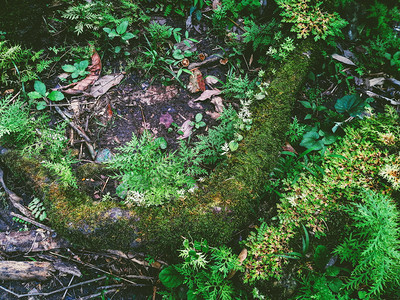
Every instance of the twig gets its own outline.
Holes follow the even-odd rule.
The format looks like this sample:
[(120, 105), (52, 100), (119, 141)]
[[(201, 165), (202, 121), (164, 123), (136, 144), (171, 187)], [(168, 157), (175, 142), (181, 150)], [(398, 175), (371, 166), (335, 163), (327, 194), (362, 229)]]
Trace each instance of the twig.
[(36, 221), (27, 217), (25, 217), (19, 214), (12, 212), (10, 212), (10, 215), (18, 218), (22, 220), (32, 224), (47, 231), (53, 232), (56, 230), (51, 229), (51, 228)]
[(117, 276), (116, 275), (109, 272), (101, 269), (91, 264), (87, 263), (71, 258), (65, 256), (54, 252), (50, 252), (50, 254), (61, 257), (67, 260), (71, 260), (72, 261), (83, 265), (93, 269), (109, 275), (120, 278), (122, 280), (134, 285), (136, 285), (136, 283), (127, 279), (123, 277)]
[[(69, 288), (70, 287), (73, 280), (75, 276), (73, 274), (71, 278), (71, 279), (67, 287)], [(63, 295), (62, 300), (64, 300), (67, 293), (69, 289), (66, 289)]]
[(110, 290), (102, 291), (102, 292), (90, 295), (83, 297), (78, 298), (78, 300), (87, 300), (100, 297), (103, 295), (104, 295), (115, 292), (118, 290), (116, 289), (112, 289)]
[(89, 137), (82, 131), (71, 121), (68, 118), (64, 113), (59, 107), (55, 106), (56, 111), (60, 114), (63, 119), (67, 121), (72, 128), (84, 139), (85, 139), (86, 142), (91, 143), (91, 141)]
[(0, 289), (2, 289), (7, 292), (13, 295), (18, 298), (36, 296), (47, 296), (64, 291), (68, 289), (73, 288), (87, 284), (105, 279), (106, 279), (106, 275), (101, 277), (89, 280), (79, 283), (65, 287), (50, 292), (34, 293), (22, 294), (18, 294), (2, 286), (0, 286)]

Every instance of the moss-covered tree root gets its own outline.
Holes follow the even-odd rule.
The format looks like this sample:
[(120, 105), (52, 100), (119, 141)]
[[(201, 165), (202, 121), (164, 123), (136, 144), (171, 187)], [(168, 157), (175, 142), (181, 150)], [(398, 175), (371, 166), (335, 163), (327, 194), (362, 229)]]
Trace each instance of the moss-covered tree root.
[(310, 58), (314, 45), (311, 41), (304, 41), (288, 62), (280, 69), (269, 87), (267, 98), (255, 104), (253, 126), (241, 144), (238, 151), (234, 153), (223, 163), (219, 165), (213, 173), (195, 192), (164, 206), (147, 208), (141, 207), (128, 210), (115, 203), (92, 201), (87, 195), (74, 189), (65, 189), (55, 181), (50, 180), (46, 170), (39, 162), (34, 162), (20, 157), (14, 152), (8, 152), (2, 156), (1, 161), (10, 169), (28, 179), (33, 188), (44, 196), (52, 226), (61, 234), (76, 243), (86, 246), (93, 247), (126, 249), (145, 242), (153, 252), (173, 250), (180, 246), (182, 236), (197, 239), (206, 239), (212, 244), (216, 245), (231, 240), (234, 234), (249, 224), (257, 205), (257, 201), (267, 176), (274, 164), (284, 141), (284, 134), (289, 124), (292, 107), (297, 93), (308, 73), (312, 62)]

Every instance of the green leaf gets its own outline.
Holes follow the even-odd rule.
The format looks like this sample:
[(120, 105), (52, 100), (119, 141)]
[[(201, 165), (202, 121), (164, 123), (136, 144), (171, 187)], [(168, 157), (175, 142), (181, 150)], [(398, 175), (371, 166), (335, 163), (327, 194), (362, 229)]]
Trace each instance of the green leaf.
[(79, 75), (79, 71), (77, 70), (75, 71), (71, 74), (72, 79), (73, 78), (74, 79), (78, 77)]
[(111, 28), (108, 28), (106, 27), (102, 29), (107, 33), (110, 33), (111, 32)]
[(229, 149), (233, 152), (237, 150), (239, 146), (239, 144), (235, 141), (230, 141), (228, 145), (229, 145)]
[(34, 86), (35, 91), (36, 91), (41, 95), (44, 97), (46, 96), (46, 87), (44, 83), (39, 81), (35, 81)]
[(166, 149), (168, 145), (167, 142), (164, 137), (158, 137), (155, 141), (155, 143), (159, 145), (160, 148), (164, 150)]
[(121, 35), (126, 32), (127, 28), (129, 24), (130, 23), (126, 20), (124, 21), (119, 25), (117, 26), (116, 31), (119, 35)]
[(353, 94), (354, 95), (348, 95), (338, 99), (335, 105), (335, 108), (338, 113), (345, 113), (347, 112), (351, 117), (355, 117), (360, 115), (364, 112), (366, 103), (357, 95)]
[(300, 101), (301, 104), (306, 108), (312, 109), (311, 108), (311, 103), (307, 101)]
[(129, 32), (125, 33), (122, 37), (122, 39), (126, 41), (135, 37), (136, 36), (132, 33)]
[(333, 135), (331, 135), (325, 134), (324, 138), (322, 140), (324, 144), (325, 145), (329, 145), (333, 143), (337, 140), (337, 137)]
[(311, 131), (304, 134), (302, 141), (301, 140), (300, 146), (304, 147), (308, 149), (312, 149), (317, 151), (322, 149), (324, 146), (324, 144), (322, 140), (320, 140), (320, 136), (317, 132), (313, 131)]
[(340, 290), (343, 284), (343, 283), (339, 278), (335, 278), (328, 283), (329, 287), (334, 293), (338, 293)]
[(184, 276), (179, 273), (175, 268), (174, 266), (168, 266), (168, 267), (162, 270), (159, 275), (159, 278), (162, 284), (166, 287), (171, 289), (180, 286), (184, 281)]
[(113, 39), (115, 37), (120, 35), (113, 29), (112, 30), (109, 34), (108, 33), (109, 38)]
[(338, 275), (339, 275), (340, 271), (340, 268), (333, 266), (331, 266), (327, 268), (326, 271), (327, 276), (331, 276), (334, 277)]
[(33, 91), (33, 92), (28, 93), (28, 97), (33, 100), (41, 98), (43, 98), (43, 96), (39, 93), (37, 91)]
[(200, 122), (201, 121), (203, 117), (201, 113), (197, 113), (195, 117), (195, 121), (198, 122)]
[(48, 95), (48, 99), (50, 99), (52, 101), (60, 101), (64, 99), (64, 96), (62, 92), (58, 91), (53, 91)]
[(179, 49), (175, 49), (173, 52), (172, 57), (173, 55), (174, 59), (181, 60), (185, 58), (185, 57), (181, 50)]
[(63, 65), (62, 68), (65, 72), (71, 73), (75, 71), (76, 68), (72, 65), (66, 64), (68, 65)]
[(46, 108), (47, 107), (47, 103), (44, 101), (39, 101), (36, 105), (36, 109), (38, 110), (42, 110)]
[(119, 54), (122, 48), (120, 46), (116, 46), (114, 49), (114, 53), (118, 54), (118, 52)]
[(82, 70), (86, 70), (86, 69), (89, 65), (89, 61), (87, 60), (82, 60), (84, 61), (80, 61), (79, 64), (79, 69)]

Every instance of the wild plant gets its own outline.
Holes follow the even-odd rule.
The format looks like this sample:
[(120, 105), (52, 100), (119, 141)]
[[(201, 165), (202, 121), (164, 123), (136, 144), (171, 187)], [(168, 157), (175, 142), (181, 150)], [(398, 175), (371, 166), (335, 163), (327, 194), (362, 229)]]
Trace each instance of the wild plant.
[(183, 285), (187, 287), (186, 297), (209, 299), (211, 300), (224, 299), (232, 299), (236, 296), (240, 296), (240, 292), (236, 290), (230, 279), (234, 272), (244, 270), (238, 258), (233, 254), (231, 249), (223, 246), (217, 248), (209, 246), (206, 240), (199, 242), (198, 241), (190, 242), (186, 238), (183, 243), (183, 248), (180, 252), (179, 256), (185, 261), (182, 263), (170, 266), (162, 270), (159, 275), (159, 279), (168, 290), (168, 291), (161, 294), (181, 298), (185, 297), (183, 294), (179, 295), (177, 288)]
[(354, 204), (354, 206), (348, 206), (344, 208), (351, 218), (353, 223), (352, 230), (349, 235), (342, 244), (335, 249), (335, 253), (338, 254), (342, 262), (347, 261), (351, 263), (354, 268), (345, 286), (351, 290), (362, 290), (366, 292), (365, 298), (378, 297), (383, 294), (389, 289), (394, 290), (398, 289), (400, 285), (400, 244), (399, 239), (400, 235), (399, 218), (400, 214), (393, 200), (382, 194), (370, 191), (363, 191), (361, 195), (363, 202)]
[(140, 138), (136, 137), (133, 133), (131, 141), (117, 150), (119, 151), (111, 161), (107, 163), (109, 168), (114, 170), (118, 173), (114, 176), (122, 182), (117, 189), (117, 193), (121, 198), (125, 198), (128, 191), (134, 191), (140, 193), (135, 195), (140, 198), (143, 194), (146, 201), (132, 201), (138, 203), (143, 203), (144, 206), (159, 205), (173, 200), (181, 195), (180, 191), (189, 189), (193, 187), (195, 183), (194, 177), (206, 173), (200, 166), (202, 160), (195, 149), (188, 148), (186, 144), (182, 143), (179, 149), (172, 153), (167, 153), (161, 149), (161, 140), (153, 138), (149, 132), (145, 131)]
[(314, 36), (314, 40), (325, 39), (330, 36), (341, 36), (341, 30), (349, 23), (340, 17), (338, 13), (328, 13), (324, 11), (322, 7), (323, 3), (322, 1), (317, 1), (314, 5), (311, 0), (278, 0), (276, 1), (281, 10), (281, 15), (283, 18), (283, 22), (292, 23), (294, 24), (290, 30), (297, 33), (297, 39), (306, 38), (310, 35)]

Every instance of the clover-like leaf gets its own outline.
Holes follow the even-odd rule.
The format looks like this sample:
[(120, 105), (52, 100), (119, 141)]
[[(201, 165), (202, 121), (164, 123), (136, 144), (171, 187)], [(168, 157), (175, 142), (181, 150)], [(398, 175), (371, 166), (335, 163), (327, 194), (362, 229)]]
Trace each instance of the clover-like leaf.
[(43, 98), (43, 96), (39, 93), (37, 91), (33, 91), (33, 92), (28, 93), (28, 97), (33, 100)]
[(46, 108), (47, 107), (47, 103), (44, 101), (39, 101), (36, 105), (36, 109), (38, 110), (42, 110)]
[(358, 95), (354, 94), (352, 95), (347, 95), (337, 100), (336, 105), (335, 103), (335, 108), (338, 113), (347, 113), (352, 117), (360, 116), (364, 111), (366, 105), (365, 101), (361, 99)]

